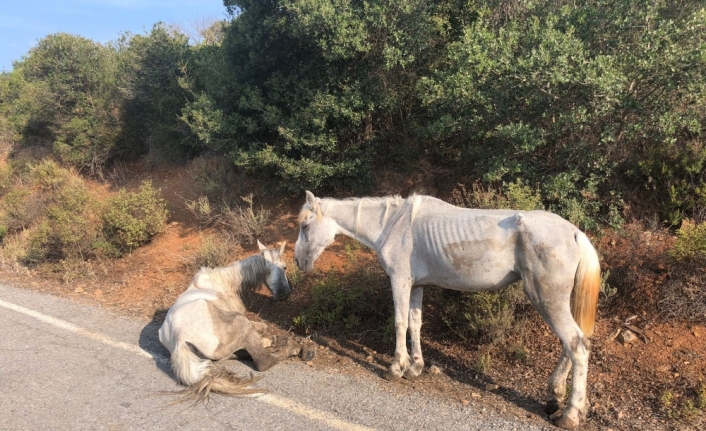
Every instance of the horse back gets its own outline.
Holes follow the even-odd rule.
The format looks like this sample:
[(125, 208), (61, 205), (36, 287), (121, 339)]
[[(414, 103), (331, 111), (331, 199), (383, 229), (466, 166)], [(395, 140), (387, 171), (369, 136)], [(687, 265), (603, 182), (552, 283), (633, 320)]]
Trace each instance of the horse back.
[(459, 208), (428, 197), (419, 207), (413, 217), (398, 217), (387, 236), (388, 241), (383, 250), (383, 259), (392, 266), (404, 264), (405, 268), (390, 268), (394, 271), (408, 271), (416, 285), (435, 285), (465, 291), (493, 290), (519, 280), (527, 257), (526, 247), (543, 247), (549, 251), (560, 252), (560, 248), (575, 246), (574, 234), (577, 229), (567, 221), (551, 213), (543, 211), (522, 212), (513, 210), (484, 210)]

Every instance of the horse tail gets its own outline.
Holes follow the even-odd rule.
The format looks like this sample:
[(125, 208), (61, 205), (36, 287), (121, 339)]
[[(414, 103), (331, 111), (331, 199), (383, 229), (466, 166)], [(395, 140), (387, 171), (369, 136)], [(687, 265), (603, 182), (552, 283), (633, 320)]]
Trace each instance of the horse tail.
[(216, 364), (214, 365), (211, 360), (201, 358), (194, 352), (195, 348), (188, 343), (179, 343), (171, 356), (171, 362), (172, 368), (178, 380), (187, 387), (177, 393), (182, 395), (177, 402), (191, 401), (195, 404), (206, 401), (209, 397), (211, 392), (234, 396), (261, 393), (267, 392), (261, 389), (249, 388), (249, 386), (257, 381), (259, 377), (242, 378)]
[(579, 232), (574, 236), (580, 251), (580, 261), (576, 272), (573, 292), (572, 297), (572, 314), (574, 319), (586, 337), (592, 337), (594, 330), (598, 300), (601, 282), (600, 267), (598, 255), (587, 236), (583, 232)]
[(190, 343), (178, 342), (171, 356), (171, 367), (178, 381), (186, 386), (190, 386), (199, 382), (211, 366), (211, 360), (201, 358), (194, 352), (194, 348)]

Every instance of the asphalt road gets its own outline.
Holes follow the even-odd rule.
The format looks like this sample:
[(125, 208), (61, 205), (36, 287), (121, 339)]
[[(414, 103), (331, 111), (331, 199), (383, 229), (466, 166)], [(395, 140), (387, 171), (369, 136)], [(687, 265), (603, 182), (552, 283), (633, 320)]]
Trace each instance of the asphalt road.
[[(179, 389), (169, 371), (166, 351), (158, 341), (156, 325), (115, 315), (104, 309), (82, 305), (61, 298), (0, 284), (0, 430), (157, 430), (174, 429), (197, 430), (471, 430), (538, 430), (552, 427), (508, 419), (480, 406), (460, 404), (425, 394), (401, 394), (383, 380), (373, 376), (354, 376), (316, 370), (297, 360), (284, 362), (267, 371), (256, 385), (271, 391), (265, 396), (242, 398), (214, 396), (208, 405), (191, 408), (183, 405), (171, 405), (174, 396), (162, 392)], [(244, 376), (252, 370), (246, 364), (231, 360), (229, 366)]]

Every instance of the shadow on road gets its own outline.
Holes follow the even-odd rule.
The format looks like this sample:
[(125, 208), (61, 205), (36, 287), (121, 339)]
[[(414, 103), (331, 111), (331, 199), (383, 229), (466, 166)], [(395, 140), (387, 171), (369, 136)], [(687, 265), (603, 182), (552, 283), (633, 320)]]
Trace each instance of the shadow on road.
[(159, 342), (158, 332), (164, 320), (167, 310), (156, 310), (150, 322), (144, 327), (140, 333), (139, 342), (140, 347), (152, 356), (158, 369), (159, 369), (171, 378), (176, 381), (171, 369), (169, 360), (170, 354), (168, 350)]

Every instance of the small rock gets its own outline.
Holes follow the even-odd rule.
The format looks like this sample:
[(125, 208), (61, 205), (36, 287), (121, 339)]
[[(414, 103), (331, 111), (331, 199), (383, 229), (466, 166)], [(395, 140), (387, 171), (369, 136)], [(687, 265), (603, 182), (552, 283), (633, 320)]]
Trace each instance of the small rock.
[(483, 396), (479, 393), (472, 392), (471, 395), (474, 398), (480, 398)]
[(74, 293), (83, 293), (84, 291), (85, 290), (81, 287), (77, 287), (74, 291)]
[(485, 389), (487, 391), (493, 391), (499, 389), (499, 385), (495, 384), (486, 384)]
[(657, 368), (657, 370), (661, 372), (666, 372), (670, 370), (671, 368), (671, 366), (669, 365), (664, 365)]
[(460, 401), (463, 406), (465, 406), (469, 404), (469, 401), (464, 399)]
[(312, 361), (316, 356), (316, 350), (310, 346), (306, 346), (302, 348), (300, 355), (301, 359), (306, 362)]
[(313, 361), (309, 361), (305, 362), (307, 364), (305, 365), (312, 366), (314, 365)]
[(372, 355), (368, 355), (366, 358), (367, 363), (368, 362), (372, 362), (374, 358), (373, 357)]
[(619, 341), (625, 345), (635, 342), (637, 340), (637, 336), (631, 331), (626, 329), (622, 331), (618, 337)]
[(437, 366), (435, 365), (433, 365), (429, 367), (428, 372), (431, 374), (441, 374), (441, 369)]
[(272, 345), (273, 344), (271, 339), (269, 338), (264, 338), (264, 336), (261, 340), (262, 346), (264, 348), (271, 347)]

